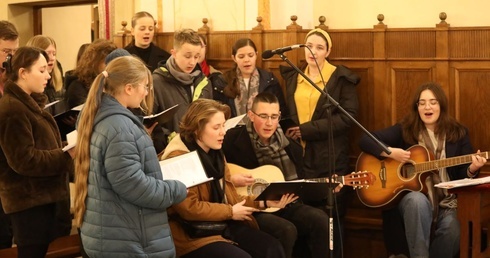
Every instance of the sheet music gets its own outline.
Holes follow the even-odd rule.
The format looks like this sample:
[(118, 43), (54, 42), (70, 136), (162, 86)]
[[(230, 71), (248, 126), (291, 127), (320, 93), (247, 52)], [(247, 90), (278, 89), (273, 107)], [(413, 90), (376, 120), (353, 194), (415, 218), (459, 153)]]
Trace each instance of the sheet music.
[(74, 130), (66, 135), (67, 141), (68, 144), (64, 147), (63, 148), (62, 150), (65, 152), (70, 149), (75, 147), (77, 142), (77, 138), (78, 134), (77, 135), (77, 130)]
[(196, 151), (192, 151), (192, 152), (182, 155), (161, 161), (160, 160), (160, 165), (163, 177), (164, 180), (169, 179), (179, 180), (185, 184), (187, 188), (203, 183), (213, 180), (213, 178), (208, 178), (206, 174), (203, 166)]
[(225, 121), (225, 129), (226, 131), (230, 129), (235, 127), (245, 116), (247, 114), (242, 114), (242, 115), (231, 118)]
[(71, 109), (71, 110), (76, 111), (81, 111), (84, 105), (85, 104), (81, 104), (81, 105), (76, 106)]
[(440, 183), (435, 185), (436, 187), (449, 189), (454, 188), (467, 186), (483, 184), (490, 183), (490, 176), (486, 176), (488, 177), (474, 178), (468, 178)]
[(55, 100), (55, 101), (48, 103), (45, 105), (44, 109), (46, 109), (55, 104), (61, 101), (59, 100)]

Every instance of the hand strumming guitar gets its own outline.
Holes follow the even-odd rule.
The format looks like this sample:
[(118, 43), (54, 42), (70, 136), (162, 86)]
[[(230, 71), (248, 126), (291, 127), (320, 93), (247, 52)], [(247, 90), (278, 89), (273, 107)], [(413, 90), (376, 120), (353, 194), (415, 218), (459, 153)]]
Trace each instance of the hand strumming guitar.
[(411, 152), (409, 151), (404, 150), (400, 148), (396, 148), (388, 147), (388, 148), (391, 152), (391, 154), (389, 155), (384, 152), (381, 155), (381, 156), (390, 158), (395, 160), (401, 163), (403, 163), (407, 162), (410, 158)]
[(255, 180), (251, 174), (247, 174), (242, 173), (238, 174), (233, 174), (230, 179), (232, 183), (233, 183), (235, 187), (243, 187), (251, 185), (255, 182)]

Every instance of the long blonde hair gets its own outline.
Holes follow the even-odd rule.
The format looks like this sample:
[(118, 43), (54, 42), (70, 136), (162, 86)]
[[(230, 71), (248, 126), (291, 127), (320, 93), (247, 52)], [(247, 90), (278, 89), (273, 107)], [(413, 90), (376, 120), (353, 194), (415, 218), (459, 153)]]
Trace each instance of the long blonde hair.
[(90, 167), (90, 144), (94, 123), (94, 119), (99, 109), (103, 94), (114, 96), (118, 94), (124, 90), (124, 86), (128, 84), (135, 85), (146, 79), (150, 82), (153, 80), (150, 72), (142, 61), (132, 56), (123, 56), (115, 59), (110, 62), (104, 71), (96, 77), (90, 88), (86, 102), (80, 116), (78, 124), (78, 136), (76, 150), (76, 155), (74, 160), (75, 166), (75, 189), (74, 208), (75, 222), (78, 227), (82, 225), (84, 214), (86, 209), (85, 202), (87, 196), (88, 178)]
[[(45, 50), (51, 45), (55, 46), (54, 47), (57, 51), (57, 47), (55, 42), (54, 39), (48, 36), (41, 35), (37, 35), (31, 38), (30, 38), (26, 45), (27, 46), (37, 47)], [(53, 65), (53, 70), (51, 74), (51, 83), (53, 86), (56, 92), (60, 92), (63, 88), (63, 76), (60, 68), (58, 62), (57, 58), (55, 62)]]

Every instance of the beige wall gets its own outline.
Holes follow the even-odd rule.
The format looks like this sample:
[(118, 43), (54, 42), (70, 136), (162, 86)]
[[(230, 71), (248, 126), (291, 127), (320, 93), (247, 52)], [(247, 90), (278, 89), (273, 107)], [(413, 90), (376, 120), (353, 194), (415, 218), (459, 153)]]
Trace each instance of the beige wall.
[(377, 24), (377, 15), (381, 13), (385, 16), (384, 23), (393, 28), (402, 27), (433, 27), (440, 21), (438, 17), (440, 12), (446, 12), (448, 18), (446, 21), (452, 26), (490, 26), (490, 19), (488, 16), (488, 10), (490, 10), (490, 1), (486, 0), (434, 0), (430, 1), (422, 0), (371, 0), (367, 1), (359, 0), (313, 0), (314, 6), (312, 10), (316, 23), (319, 16), (324, 15), (327, 19), (326, 24), (331, 28), (339, 29), (348, 28), (372, 28), (372, 25)]
[(65, 72), (74, 68), (76, 63), (76, 57), (80, 45), (91, 42), (91, 17), (92, 5), (82, 5), (80, 6), (61, 7), (51, 8), (43, 8), (42, 13), (43, 34), (51, 37), (56, 41), (57, 47), (57, 58), (62, 65)]
[[(290, 15), (298, 15), (297, 23), (306, 29), (318, 25), (318, 17), (322, 15), (326, 17), (326, 25), (333, 29), (356, 28), (370, 28), (377, 23), (377, 14), (382, 13), (385, 17), (385, 24), (392, 28), (403, 27), (432, 27), (439, 22), (438, 16), (440, 12), (446, 12), (448, 16), (447, 21), (452, 26), (490, 26), (490, 20), (487, 13), (490, 8), (490, 0), (434, 0), (430, 1), (420, 0), (403, 1), (399, 0), (372, 0), (368, 1), (358, 0), (270, 0), (271, 29), (282, 29), (291, 23)], [(255, 26), (258, 13), (258, 0), (116, 0), (115, 6), (116, 10), (115, 21), (115, 29), (119, 31), (121, 21), (125, 20), (129, 23), (133, 12), (144, 10), (153, 14), (157, 20), (161, 16), (163, 31), (173, 31), (184, 27), (188, 27), (196, 29), (202, 26), (202, 18), (209, 18), (209, 24), (213, 30), (248, 30)], [(50, 0), (0, 0), (0, 19), (7, 19), (13, 22), (18, 28), (21, 35), (21, 44), (25, 42), (32, 34), (32, 13), (29, 8), (19, 5), (28, 2), (45, 2)], [(158, 13), (157, 2), (161, 1), (162, 13)]]

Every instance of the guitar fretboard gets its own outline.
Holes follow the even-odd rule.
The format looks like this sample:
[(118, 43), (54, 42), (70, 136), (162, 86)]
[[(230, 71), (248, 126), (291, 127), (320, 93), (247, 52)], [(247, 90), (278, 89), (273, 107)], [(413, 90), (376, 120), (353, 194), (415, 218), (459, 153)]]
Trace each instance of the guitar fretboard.
[(473, 161), (472, 160), (471, 156), (476, 155), (478, 155), (486, 158), (487, 160), (489, 157), (489, 152), (482, 152), (478, 154), (472, 154), (455, 157), (438, 160), (436, 160), (420, 163), (414, 165), (416, 173), (420, 173), (435, 170), (442, 168), (460, 165), (463, 164), (471, 163)]

